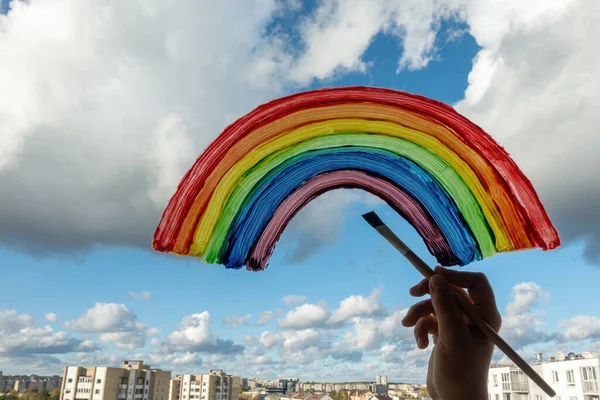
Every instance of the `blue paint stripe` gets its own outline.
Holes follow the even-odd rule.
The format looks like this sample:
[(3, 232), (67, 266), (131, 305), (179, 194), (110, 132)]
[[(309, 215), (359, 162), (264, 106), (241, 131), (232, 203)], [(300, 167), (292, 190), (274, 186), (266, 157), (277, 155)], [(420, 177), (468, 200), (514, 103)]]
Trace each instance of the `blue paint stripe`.
[(325, 172), (347, 169), (359, 170), (382, 177), (400, 187), (420, 203), (431, 215), (446, 238), (456, 258), (464, 265), (481, 258), (480, 252), (472, 234), (453, 200), (444, 189), (430, 174), (415, 163), (388, 151), (357, 147), (313, 150), (289, 159), (278, 168), (265, 176), (256, 186), (246, 207), (238, 213), (228, 233), (226, 245), (221, 261), (229, 268), (240, 268), (244, 266), (249, 253), (279, 205), (288, 196), (299, 186), (313, 177)]

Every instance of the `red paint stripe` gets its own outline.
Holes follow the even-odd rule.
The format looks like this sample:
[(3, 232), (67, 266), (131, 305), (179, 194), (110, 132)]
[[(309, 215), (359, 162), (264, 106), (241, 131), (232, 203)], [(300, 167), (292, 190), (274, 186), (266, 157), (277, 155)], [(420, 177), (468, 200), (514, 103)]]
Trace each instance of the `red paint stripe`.
[(456, 136), (475, 150), (495, 168), (504, 181), (508, 191), (519, 205), (534, 236), (535, 244), (545, 250), (556, 248), (560, 245), (560, 239), (531, 183), (524, 175), (505, 150), (480, 128), (458, 113), (451, 107), (443, 103), (420, 96), (390, 89), (362, 87), (321, 89), (300, 93), (277, 99), (260, 106), (231, 124), (216, 140), (212, 142), (181, 181), (174, 196), (170, 200), (155, 233), (153, 247), (160, 251), (172, 251), (186, 215), (198, 192), (202, 189), (204, 181), (219, 162), (222, 156), (239, 140), (253, 130), (292, 113), (305, 109), (329, 105), (368, 102), (397, 107), (421, 114), (451, 130)]

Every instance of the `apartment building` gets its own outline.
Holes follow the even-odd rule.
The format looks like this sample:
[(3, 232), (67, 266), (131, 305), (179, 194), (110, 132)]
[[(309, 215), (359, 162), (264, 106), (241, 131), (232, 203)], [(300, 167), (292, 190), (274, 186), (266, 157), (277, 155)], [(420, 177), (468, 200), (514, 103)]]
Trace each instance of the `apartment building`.
[[(296, 391), (307, 392), (330, 392), (334, 390), (337, 391), (367, 391), (374, 390), (375, 384), (364, 382), (356, 382), (334, 383), (308, 382), (299, 382), (296, 386)], [(386, 385), (380, 385), (382, 393), (387, 391), (387, 377), (385, 379)]]
[(297, 386), (299, 382), (299, 378), (278, 378), (277, 381), (277, 387), (284, 390), (284, 393), (294, 392), (297, 391)]
[(388, 384), (387, 377), (388, 376), (376, 376), (376, 384), (379, 385), (386, 385)]
[(45, 390), (50, 391), (57, 388), (60, 388), (62, 378), (59, 376), (41, 376), (32, 374), (28, 375), (3, 375), (0, 370), (0, 390), (13, 390), (17, 391), (26, 390), (36, 390), (40, 391)]
[[(598, 379), (600, 375), (600, 354), (585, 353), (581, 356), (570, 353), (567, 357), (560, 354), (545, 361), (541, 354), (537, 355), (537, 362), (531, 367), (546, 380), (556, 392), (555, 400), (600, 400), (600, 387)], [(501, 365), (492, 367), (489, 371), (488, 390), (490, 400), (551, 400), (548, 396), (515, 365)]]
[(295, 392), (293, 393), (288, 394), (290, 395), (285, 395), (281, 397), (281, 400), (333, 400), (329, 395), (325, 394), (315, 394), (311, 392)]
[(122, 363), (122, 368), (104, 367), (91, 367), (71, 366), (65, 367), (61, 390), (61, 400), (168, 400), (169, 394), (169, 384), (171, 372), (151, 368), (140, 360), (127, 360)]
[(211, 370), (207, 375), (194, 375), (190, 374), (184, 375), (179, 375), (175, 378), (171, 379), (169, 386), (169, 395), (168, 400), (239, 400), (241, 384), (241, 377), (228, 375), (223, 370)]

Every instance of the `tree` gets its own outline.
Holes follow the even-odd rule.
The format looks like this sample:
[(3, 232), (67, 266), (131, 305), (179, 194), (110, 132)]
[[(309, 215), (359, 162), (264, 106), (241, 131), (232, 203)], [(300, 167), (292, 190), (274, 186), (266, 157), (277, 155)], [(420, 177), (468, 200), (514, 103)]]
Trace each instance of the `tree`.
[(46, 390), (42, 390), (37, 392), (31, 396), (34, 398), (31, 400), (49, 400), (50, 398), (50, 393)]
[(349, 395), (347, 391), (333, 391), (328, 395), (334, 400), (349, 400)]
[(49, 400), (59, 400), (60, 398), (60, 389), (56, 388), (55, 389), (51, 389), (53, 390), (49, 393)]

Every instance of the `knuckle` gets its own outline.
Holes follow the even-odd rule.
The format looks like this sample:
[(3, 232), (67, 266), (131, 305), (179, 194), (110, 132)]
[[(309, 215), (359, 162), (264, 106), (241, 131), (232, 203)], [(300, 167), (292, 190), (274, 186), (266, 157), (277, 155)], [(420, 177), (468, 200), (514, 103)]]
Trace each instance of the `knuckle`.
[(487, 278), (485, 274), (481, 272), (476, 272), (475, 271), (474, 276), (477, 281), (483, 282), (487, 281)]

